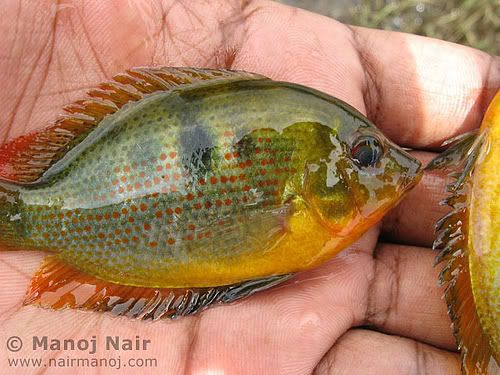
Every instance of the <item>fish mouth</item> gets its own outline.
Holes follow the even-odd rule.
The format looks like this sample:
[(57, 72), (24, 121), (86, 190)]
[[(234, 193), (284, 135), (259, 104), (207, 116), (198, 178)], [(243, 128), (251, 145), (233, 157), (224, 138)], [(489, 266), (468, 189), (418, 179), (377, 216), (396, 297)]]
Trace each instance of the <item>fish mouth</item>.
[(417, 185), (421, 181), (424, 171), (421, 162), (414, 158), (410, 156), (413, 160), (412, 166), (413, 170), (401, 178), (400, 182), (397, 189), (397, 193), (395, 199), (383, 205), (373, 212), (367, 217), (370, 220), (375, 221), (379, 220), (389, 211), (399, 204), (403, 200), (407, 193)]
[(395, 199), (380, 207), (377, 211), (374, 216), (380, 218), (397, 205), (405, 198), (406, 194), (416, 186), (421, 180), (424, 174), (424, 170), (421, 162), (405, 151), (401, 150), (398, 154), (404, 157), (405, 161), (404, 165), (405, 169), (399, 178), (399, 182), (397, 186)]
[(393, 152), (393, 156), (398, 159), (399, 163), (403, 167), (401, 171), (400, 179), (398, 189), (399, 193), (402, 195), (413, 188), (419, 183), (422, 178), (424, 171), (423, 167), (421, 162), (409, 153), (408, 151), (400, 149), (394, 149)]

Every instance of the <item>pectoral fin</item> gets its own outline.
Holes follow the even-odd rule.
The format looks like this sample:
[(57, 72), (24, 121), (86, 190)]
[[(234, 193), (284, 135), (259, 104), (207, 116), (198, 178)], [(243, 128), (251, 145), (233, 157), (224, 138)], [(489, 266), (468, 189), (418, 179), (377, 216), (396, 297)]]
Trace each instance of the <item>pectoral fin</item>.
[(29, 304), (57, 310), (67, 308), (110, 312), (114, 315), (128, 317), (143, 320), (156, 320), (164, 318), (175, 318), (194, 314), (214, 304), (232, 302), (248, 296), (258, 291), (265, 290), (290, 278), (292, 274), (273, 276), (256, 280), (251, 280), (236, 284), (213, 287), (176, 289), (146, 288), (121, 285), (105, 281), (83, 273), (74, 267), (63, 263), (56, 255), (46, 257), (41, 267), (32, 280), (31, 284), (24, 302), (25, 306)]

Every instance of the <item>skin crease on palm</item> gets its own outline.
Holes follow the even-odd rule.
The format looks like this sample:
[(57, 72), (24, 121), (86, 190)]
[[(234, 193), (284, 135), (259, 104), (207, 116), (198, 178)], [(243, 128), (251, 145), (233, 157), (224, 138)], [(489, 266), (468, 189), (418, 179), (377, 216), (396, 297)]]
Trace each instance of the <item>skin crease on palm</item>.
[[(4, 141), (46, 125), (59, 114), (62, 106), (82, 97), (87, 89), (130, 67), (152, 65), (214, 67), (246, 70), (316, 88), (348, 102), (373, 120), (387, 136), (402, 146), (418, 149), (413, 153), (425, 163), (444, 139), (478, 127), (485, 108), (500, 84), (500, 60), (470, 48), (417, 36), (350, 27), (328, 18), (267, 1), (103, 1), (95, 2), (2, 0), (0, 4), (0, 73), (2, 112), (0, 119), (0, 136)], [(134, 357), (157, 358), (158, 368), (143, 369), (152, 374), (428, 374), (459, 374), (459, 360), (442, 296), (444, 290), (435, 286), (439, 267), (432, 266), (435, 253), (430, 248), (434, 236), (433, 223), (447, 211), (437, 203), (444, 197), (445, 177), (427, 172), (422, 181), (381, 223), (331, 261), (317, 269), (303, 273), (288, 283), (235, 304), (211, 308), (199, 315), (174, 321), (140, 322), (99, 313), (69, 310), (53, 311), (22, 305), (24, 293), (44, 254), (32, 251), (0, 252), (0, 373), (12, 373), (6, 358), (21, 357), (92, 357), (83, 353), (64, 351), (33, 352), (29, 342), (34, 335), (63, 339), (103, 339), (108, 335), (152, 340), (147, 351), (108, 352), (103, 345), (98, 346), (97, 358), (120, 355), (122, 362)], [(44, 368), (49, 373), (107, 373), (117, 370), (73, 367), (64, 369)], [(3, 343), (13, 334), (28, 342), (16, 355), (7, 351)], [(37, 373), (41, 370), (33, 367), (15, 373)], [(136, 373), (137, 369), (125, 368), (124, 372)]]

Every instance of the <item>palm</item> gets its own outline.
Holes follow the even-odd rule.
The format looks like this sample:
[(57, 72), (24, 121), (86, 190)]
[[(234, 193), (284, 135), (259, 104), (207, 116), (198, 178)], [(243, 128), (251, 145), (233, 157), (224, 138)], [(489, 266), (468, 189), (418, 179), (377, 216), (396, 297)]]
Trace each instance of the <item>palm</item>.
[[(343, 99), (368, 115), (392, 138), (402, 144), (417, 148), (433, 147), (446, 137), (478, 125), (484, 107), (474, 104), (478, 98), (487, 98), (498, 84), (498, 66), (484, 55), (467, 49), (403, 36), (351, 29), (332, 20), (264, 2), (250, 2), (244, 6), (237, 2), (105, 2), (53, 7), (38, 5), (25, 9), (16, 1), (7, 1), (3, 6), (7, 21), (0, 38), (1, 51), (9, 51), (0, 60), (1, 99), (4, 106), (0, 132), (6, 139), (44, 125), (56, 116), (62, 106), (83, 96), (87, 89), (132, 66), (205, 66), (246, 70), (261, 73), (274, 79), (292, 81), (314, 87)], [(428, 175), (404, 203), (390, 214), (383, 225), (373, 229), (353, 246), (321, 268), (304, 273), (286, 284), (232, 305), (212, 308), (197, 316), (170, 322), (144, 323), (102, 314), (77, 311), (50, 311), (30, 306), (20, 307), (27, 285), (43, 254), (28, 252), (0, 252), (0, 273), (4, 286), (0, 293), (2, 339), (15, 335), (28, 340), (35, 334), (64, 339), (114, 336), (149, 339), (152, 343), (147, 351), (109, 352), (101, 345), (97, 354), (101, 357), (121, 356), (123, 361), (130, 357), (157, 357), (159, 373), (262, 373), (307, 374), (314, 371), (360, 373), (370, 365), (370, 373), (397, 373), (415, 371), (424, 366), (432, 373), (450, 373), (458, 370), (458, 356), (449, 352), (454, 346), (441, 290), (436, 287), (437, 270), (432, 268), (433, 251), (410, 246), (429, 246), (432, 241), (432, 222), (443, 213), (435, 208), (444, 186), (444, 179)], [(478, 62), (467, 67), (485, 79), (469, 82), (440, 66), (432, 68), (458, 81), (456, 96), (443, 108), (437, 100), (450, 96), (428, 72), (421, 71), (420, 60), (412, 55), (411, 46), (429, 43), (427, 50), (449, 49), (449, 63), (459, 64), (464, 57), (473, 56)], [(78, 352), (36, 353), (27, 345), (16, 355), (67, 356)], [(375, 58), (374, 51), (383, 47), (387, 55)], [(419, 86), (421, 77), (428, 79), (429, 88)], [(427, 161), (431, 153), (418, 152), (417, 156)], [(483, 67), (490, 63), (489, 82)], [(2, 357), (14, 355), (1, 348)], [(371, 326), (378, 331), (355, 328)], [(383, 243), (384, 239), (402, 244)]]

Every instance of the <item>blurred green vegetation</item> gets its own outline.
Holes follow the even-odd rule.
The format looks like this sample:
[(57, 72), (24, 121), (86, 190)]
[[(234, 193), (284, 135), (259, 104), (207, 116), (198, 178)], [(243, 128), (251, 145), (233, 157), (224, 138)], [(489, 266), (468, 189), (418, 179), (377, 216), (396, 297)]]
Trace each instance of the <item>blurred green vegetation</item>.
[(369, 27), (403, 31), (436, 38), (471, 46), (488, 52), (492, 54), (500, 54), (500, 1), (488, 0), (452, 0), (430, 1), (415, 0), (399, 1), (387, 1), (383, 0), (365, 1), (351, 8), (350, 14), (353, 24)]
[(407, 32), (441, 39), (474, 47), (496, 55), (500, 54), (500, 0), (374, 0), (355, 0), (351, 1), (333, 0), (280, 0), (282, 2), (297, 6), (337, 18), (343, 22), (367, 27)]

